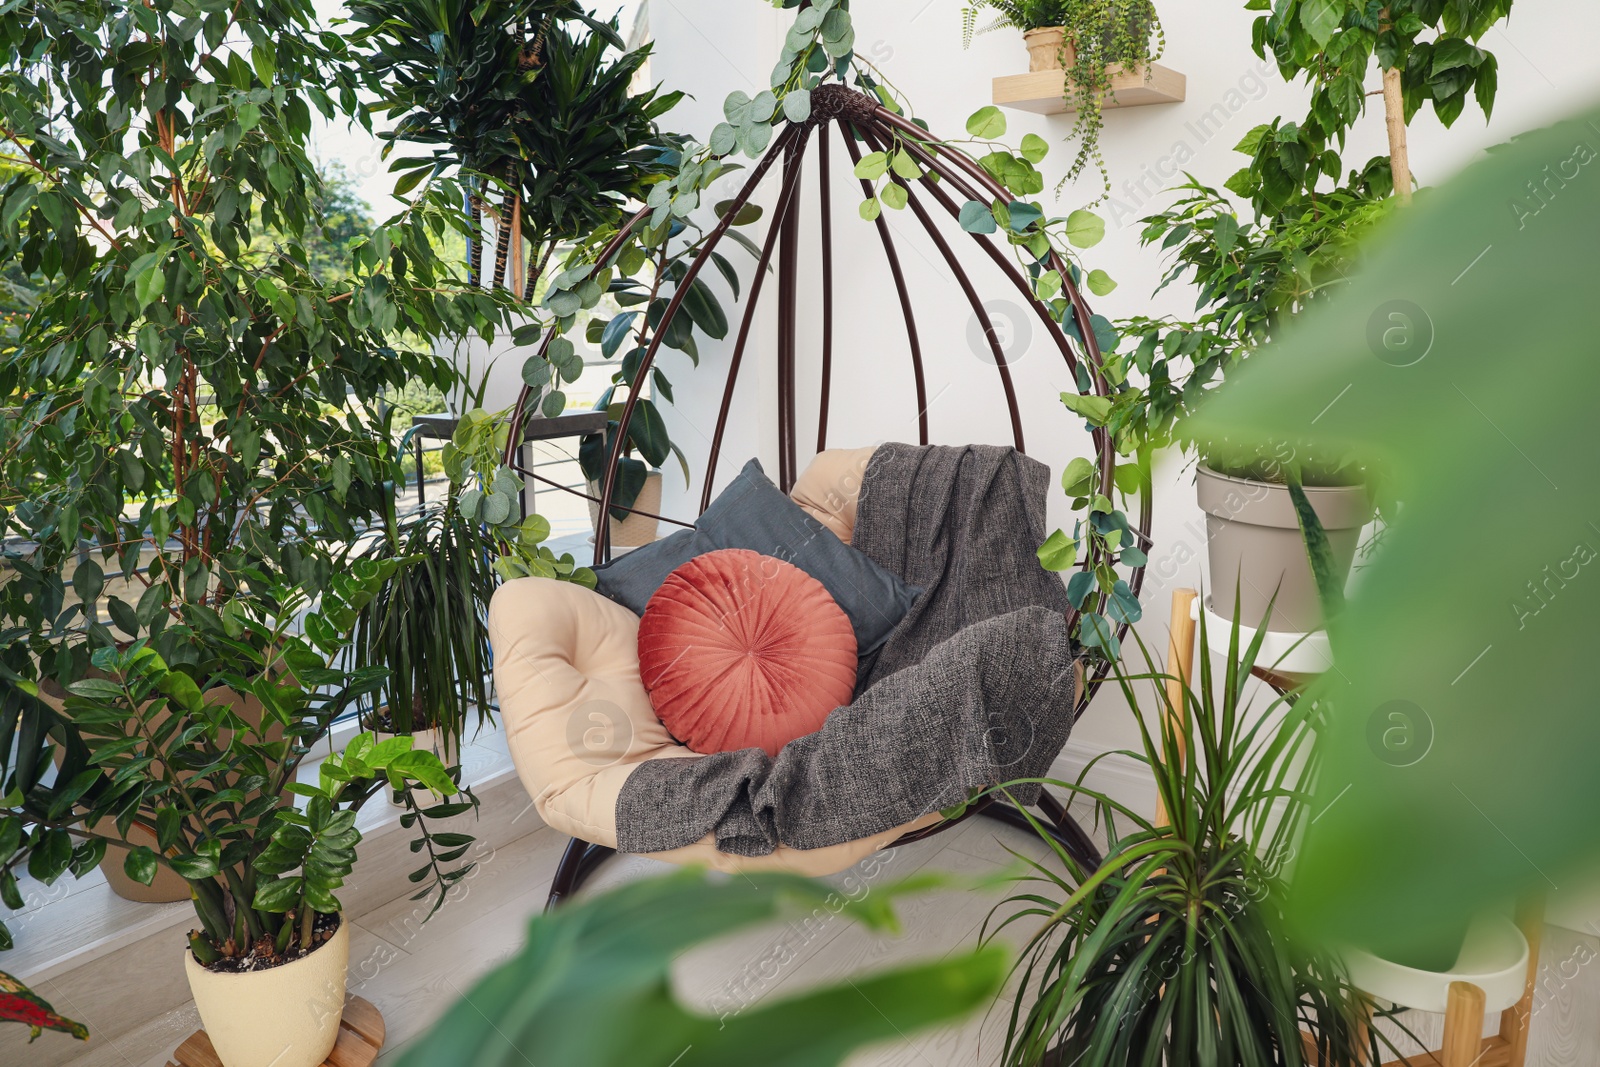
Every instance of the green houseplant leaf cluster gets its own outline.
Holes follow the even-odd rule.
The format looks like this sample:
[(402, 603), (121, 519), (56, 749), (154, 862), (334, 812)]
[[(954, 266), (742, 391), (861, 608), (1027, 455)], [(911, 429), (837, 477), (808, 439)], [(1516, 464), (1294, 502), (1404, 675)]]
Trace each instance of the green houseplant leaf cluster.
[[(42, 752), (25, 743), (0, 764), (7, 792), (0, 820), (0, 893), (16, 908), (16, 868), (48, 884), (68, 872), (83, 875), (113, 844), (126, 849), (123, 867), (131, 879), (148, 885), (161, 865), (188, 881), (200, 926), (190, 939), (197, 960), (211, 965), (253, 954), (257, 959), (291, 957), (311, 949), (314, 920), (340, 910), (335, 892), (352, 870), (360, 834), (354, 824), (356, 810), (380, 790), (419, 784), (445, 796), (458, 789), (434, 754), (412, 751), (409, 737), (378, 744), (368, 736), (321, 762), (316, 784), (299, 781), (299, 768), (334, 723), (382, 681), (384, 669), (340, 667), (356, 616), (400, 563), (359, 561), (334, 574), (309, 612), (305, 592), (283, 585), (260, 597), (235, 597), (221, 612), (221, 633), (203, 634), (212, 656), (206, 690), (183, 667), (171, 664), (146, 639), (94, 651), (94, 674), (69, 684), (59, 711), (35, 697), (33, 684), (12, 676), (3, 704), (0, 737), (7, 741), (37, 732), (48, 738)], [(431, 849), (449, 839), (420, 826), (432, 858), (415, 880), (432, 877), (441, 897), (466, 868), (446, 870), (453, 848)], [(205, 628), (206, 607), (190, 604), (176, 630)], [(476, 803), (467, 793), (465, 801), (422, 811), (427, 818), (455, 815)], [(49, 782), (46, 773), (58, 741), (61, 766)], [(256, 718), (245, 714), (246, 701), (260, 709)], [(304, 636), (289, 631), (297, 619)]]
[[(1319, 804), (1351, 788), (1307, 833), (1296, 909), (1305, 929), (1330, 940), (1358, 943), (1384, 956), (1445, 948), (1463, 920), (1519, 893), (1565, 884), (1597, 854), (1590, 754), (1600, 738), (1586, 687), (1593, 604), (1584, 591), (1600, 541), (1592, 524), (1600, 495), (1588, 408), (1597, 382), (1589, 309), (1561, 279), (1585, 278), (1600, 223), (1600, 111), (1591, 108), (1564, 122), (1520, 137), (1400, 212), (1373, 249), (1369, 264), (1336, 297), (1306, 312), (1202, 408), (1196, 432), (1244, 451), (1316, 422), (1308, 435), (1328, 449), (1353, 451), (1391, 476), (1402, 504), (1335, 634), (1339, 667), (1318, 696), (1331, 707)], [(1485, 553), (1475, 535), (1486, 485), (1507, 486), (1537, 520), (1522, 527), (1514, 553)], [(1384, 358), (1383, 332), (1400, 325), (1419, 342), (1401, 366)], [(1529, 369), (1506, 373), (1510, 352), (1537, 353)], [(1347, 400), (1316, 418), (1336, 393), (1348, 388)], [(1552, 822), (1550, 811), (1578, 813)]]
[[(1171, 254), (1160, 288), (1183, 282), (1198, 288), (1194, 319), (1136, 317), (1119, 324), (1134, 350), (1120, 354), (1136, 365), (1147, 385), (1125, 398), (1110, 424), (1136, 424), (1154, 441), (1169, 440), (1174, 428), (1221, 379), (1303, 310), (1341, 288), (1360, 265), (1365, 240), (1391, 213), (1398, 196), (1389, 154), (1352, 168), (1342, 157), (1348, 133), (1368, 114), (1368, 82), (1374, 73), (1398, 71), (1402, 107), (1396, 118), (1408, 121), (1429, 102), (1447, 127), (1470, 99), (1490, 116), (1498, 83), (1496, 59), (1475, 43), (1510, 12), (1510, 0), (1475, 0), (1463, 4), (1406, 0), (1388, 5), (1354, 0), (1293, 0), (1269, 8), (1265, 0), (1250, 0), (1246, 7), (1266, 12), (1252, 25), (1255, 52), (1275, 60), (1285, 81), (1302, 78), (1312, 90), (1307, 113), (1298, 120), (1280, 117), (1250, 130), (1235, 148), (1250, 160), (1219, 191), (1188, 175), (1172, 208), (1144, 219), (1143, 242)], [(1309, 455), (1289, 442), (1280, 451), (1297, 453), (1308, 480), (1331, 481), (1347, 457)], [(1244, 475), (1283, 481), (1283, 461), (1234, 467)], [(1252, 214), (1241, 215), (1229, 193), (1250, 203)]]
[(877, 887), (859, 900), (847, 901), (823, 882), (764, 872), (715, 882), (692, 868), (565, 904), (532, 920), (524, 947), (516, 956), (480, 980), (400, 1059), (403, 1067), (482, 1067), (511, 1060), (579, 1064), (595, 1067), (651, 1062), (690, 1067), (760, 1063), (805, 1067), (833, 1067), (861, 1046), (908, 1035), (973, 1011), (998, 993), (1008, 956), (998, 945), (953, 953), (941, 960), (868, 975), (719, 1018), (687, 1010), (674, 996), (671, 977), (672, 958), (698, 945), (766, 920), (842, 914), (877, 930), (894, 930), (893, 897), (929, 885), (927, 880)]

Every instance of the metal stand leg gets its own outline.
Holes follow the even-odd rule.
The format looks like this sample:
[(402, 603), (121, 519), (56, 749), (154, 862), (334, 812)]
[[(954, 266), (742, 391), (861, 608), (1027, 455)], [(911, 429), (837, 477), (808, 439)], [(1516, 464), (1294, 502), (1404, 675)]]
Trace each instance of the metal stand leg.
[[(1039, 806), (1044, 817), (1044, 827), (1049, 836), (1064, 849), (1085, 872), (1094, 872), (1105, 862), (1098, 849), (1088, 835), (1068, 813), (1062, 804), (1047, 793), (1041, 793)], [(997, 801), (982, 808), (978, 813), (1032, 833), (1036, 831), (1021, 810), (1007, 802)]]
[(555, 907), (559, 902), (572, 895), (603, 861), (616, 854), (614, 849), (573, 838), (569, 842), (555, 875), (546, 905), (547, 911)]

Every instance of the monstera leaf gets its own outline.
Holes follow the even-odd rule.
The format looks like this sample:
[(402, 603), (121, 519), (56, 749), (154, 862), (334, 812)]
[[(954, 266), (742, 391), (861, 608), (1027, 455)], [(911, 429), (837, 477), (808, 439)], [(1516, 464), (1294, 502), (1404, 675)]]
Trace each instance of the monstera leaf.
[(0, 972), (0, 1022), (16, 1022), (29, 1027), (31, 1031), (30, 1042), (46, 1030), (65, 1032), (80, 1040), (88, 1040), (89, 1033), (85, 1025), (58, 1015), (49, 1004), (8, 973)]
[(847, 902), (828, 885), (788, 875), (757, 874), (714, 881), (701, 871), (687, 870), (570, 903), (533, 919), (522, 952), (481, 980), (399, 1061), (399, 1067), (478, 1067), (514, 1063), (582, 1064), (588, 1067), (658, 1064), (679, 1067), (831, 1067), (863, 1044), (906, 1036), (930, 1025), (959, 1018), (994, 997), (1008, 968), (1007, 952), (997, 946), (951, 954), (936, 962), (863, 977), (718, 1017), (689, 1012), (674, 997), (669, 973), (674, 957), (697, 944), (764, 920), (844, 913), (876, 929), (894, 928), (890, 898), (931, 881), (876, 887), (857, 902)]
[(1337, 297), (1308, 311), (1281, 340), (1259, 354), (1201, 411), (1195, 431), (1221, 448), (1257, 448), (1269, 442), (1358, 455), (1390, 478), (1399, 506), (1334, 635), (1337, 669), (1324, 679), (1330, 716), (1318, 806), (1296, 871), (1298, 914), (1307, 929), (1395, 954), (1443, 951), (1468, 914), (1516, 894), (1565, 887), (1600, 854), (1600, 795), (1592, 762), (1600, 749), (1600, 716), (1594, 709), (1594, 605), (1600, 593), (1600, 349), (1594, 317), (1595, 254), (1600, 247), (1600, 108), (1519, 138), (1436, 190), (1424, 192), (1374, 239), (1368, 272)]

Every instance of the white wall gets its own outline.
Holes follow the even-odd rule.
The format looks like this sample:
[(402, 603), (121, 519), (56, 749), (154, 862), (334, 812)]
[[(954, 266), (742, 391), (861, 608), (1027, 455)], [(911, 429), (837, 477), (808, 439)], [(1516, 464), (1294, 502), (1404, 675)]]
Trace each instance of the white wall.
[[(1185, 103), (1108, 111), (1101, 143), (1114, 182), (1114, 198), (1099, 207), (1109, 220), (1107, 240), (1085, 256), (1090, 266), (1105, 268), (1121, 285), (1095, 308), (1113, 318), (1138, 313), (1191, 313), (1193, 293), (1177, 287), (1150, 298), (1164, 267), (1159, 251), (1140, 248), (1137, 219), (1169, 201), (1158, 191), (1185, 170), (1218, 187), (1246, 160), (1231, 148), (1254, 125), (1280, 115), (1303, 116), (1306, 95), (1250, 51), (1252, 13), (1227, 0), (1165, 0), (1158, 5), (1169, 40), (1163, 63), (1188, 75)], [(1593, 43), (1600, 38), (1600, 7), (1554, 0), (1519, 0), (1513, 19), (1484, 42), (1501, 59), (1500, 91), (1492, 123), (1471, 107), (1448, 132), (1427, 112), (1411, 127), (1411, 162), (1421, 182), (1440, 182), (1492, 144), (1561, 116), (1600, 95), (1600, 66), (1593, 62)], [(876, 235), (853, 212), (861, 194), (834, 142), (838, 316), (830, 446), (916, 439), (915, 408), (903, 329)], [(857, 52), (880, 68), (939, 136), (961, 137), (966, 116), (989, 101), (991, 78), (1027, 70), (1020, 35), (1008, 29), (979, 36), (969, 51), (961, 49), (960, 0), (856, 0)], [(705, 139), (728, 91), (764, 88), (791, 15), (752, 0), (649, 0), (656, 79), (692, 94), (669, 118), (673, 126)], [(975, 318), (909, 212), (885, 212), (893, 226), (916, 304), (928, 373), (932, 440), (939, 443), (1010, 442), (1004, 403)], [(1012, 320), (1009, 356), (1019, 393), (1029, 452), (1059, 469), (1074, 455), (1089, 453), (1087, 437), (1056, 400), (1070, 378), (1035, 320), (1029, 335), (1015, 291), (969, 246), (963, 260), (1002, 329)], [(1192, 473), (1177, 455), (1168, 455), (1158, 469), (1152, 562), (1145, 589), (1145, 640), (1164, 652), (1170, 589), (1202, 582), (1203, 522), (1193, 500)], [(752, 454), (776, 470), (772, 300), (763, 300), (717, 477), (719, 486)], [(672, 365), (679, 403), (666, 409), (672, 433), (695, 461), (704, 462), (732, 344), (706, 347), (698, 370)], [(802, 464), (814, 444), (820, 292), (815, 273), (801, 270), (800, 444)], [(1115, 694), (1105, 692), (1079, 724), (1072, 745), (1079, 752), (1130, 745), (1138, 736)], [(1051, 189), (1073, 157), (1065, 138), (1073, 118), (1009, 111), (1009, 141), (1035, 131), (1055, 146), (1042, 168)], [(1386, 151), (1381, 104), (1377, 99), (1344, 153), (1349, 166)], [(1098, 176), (1091, 173), (1064, 191), (1058, 206), (1063, 214), (1098, 195)], [(815, 170), (808, 167), (805, 264), (815, 264)], [(700, 485), (689, 499), (668, 500), (667, 509), (692, 515)], [(734, 261), (746, 270), (752, 261), (739, 252)]]

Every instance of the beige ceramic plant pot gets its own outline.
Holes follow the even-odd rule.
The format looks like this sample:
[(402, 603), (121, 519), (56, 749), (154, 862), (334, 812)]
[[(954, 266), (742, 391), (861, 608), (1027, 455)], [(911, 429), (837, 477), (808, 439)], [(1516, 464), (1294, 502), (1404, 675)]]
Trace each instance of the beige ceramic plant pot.
[(1064, 27), (1044, 27), (1023, 32), (1023, 36), (1029, 55), (1029, 72), (1038, 72), (1069, 69), (1075, 63), (1075, 48), (1071, 42), (1065, 42)]
[(224, 1067), (319, 1067), (326, 1061), (337, 1040), (345, 1001), (350, 938), (348, 921), (342, 921), (333, 938), (300, 960), (260, 972), (235, 974), (213, 972), (201, 966), (186, 948), (184, 953), (187, 976), (202, 1024)]
[[(1319, 595), (1291, 497), (1286, 486), (1223, 475), (1201, 465), (1196, 475), (1199, 506), (1206, 512), (1211, 608), (1220, 618), (1233, 619), (1236, 605), (1241, 623), (1248, 626), (1276, 632), (1311, 633), (1324, 627)], [(1341, 579), (1348, 576), (1362, 527), (1373, 517), (1373, 506), (1365, 487), (1306, 487), (1305, 492), (1326, 532)]]
[[(611, 518), (610, 539), (612, 547), (637, 547), (654, 542), (657, 538), (658, 520), (650, 516), (660, 514), (662, 491), (662, 472), (650, 471), (633, 508), (651, 515), (630, 514), (624, 522)], [(591, 499), (588, 504), (592, 527), (598, 532), (599, 518), (599, 503)], [(589, 495), (596, 497), (600, 496), (600, 486), (592, 482), (587, 484)]]

